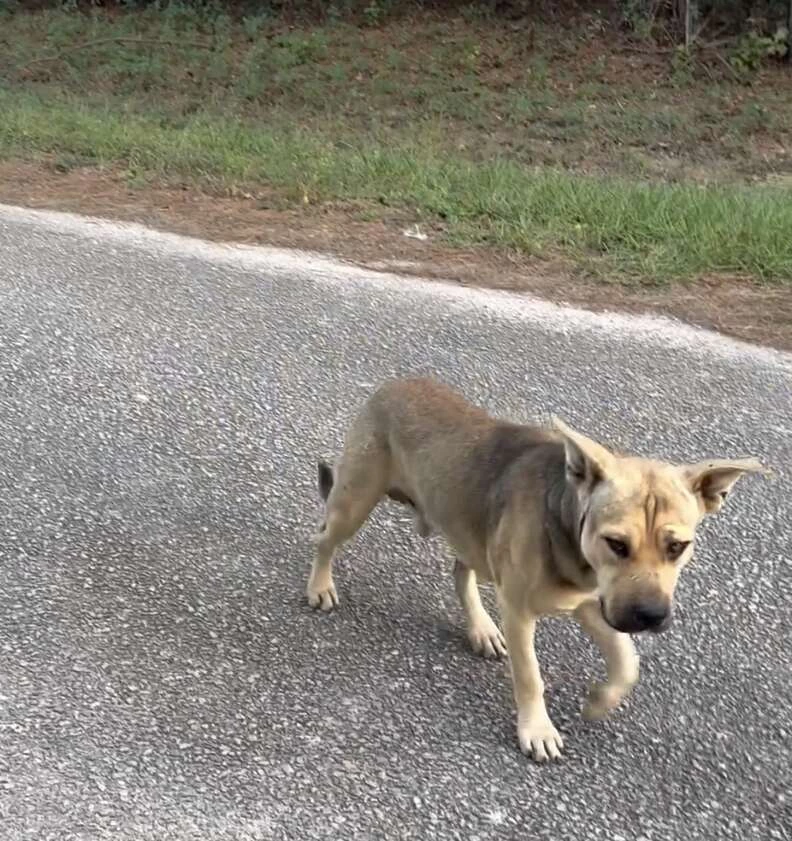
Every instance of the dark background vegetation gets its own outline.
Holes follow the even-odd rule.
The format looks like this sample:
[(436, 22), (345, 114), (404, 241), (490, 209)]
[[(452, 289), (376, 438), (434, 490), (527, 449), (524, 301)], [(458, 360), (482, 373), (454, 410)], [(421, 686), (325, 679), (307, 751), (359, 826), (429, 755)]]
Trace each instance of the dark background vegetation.
[[(466, 13), (512, 20), (535, 17), (560, 24), (582, 12), (595, 12), (614, 29), (631, 30), (642, 36), (650, 33), (659, 37), (677, 39), (684, 37), (686, 18), (692, 21), (695, 31), (704, 25), (719, 37), (751, 32), (770, 36), (788, 23), (791, 3), (787, 0), (646, 0), (612, 0), (608, 2), (551, 2), (547, 0), (422, 0), (261, 0), (185, 0), (181, 4), (196, 8), (221, 10), (241, 16), (268, 15), (297, 23), (314, 23), (337, 19), (369, 23), (424, 11)], [(148, 8), (168, 5), (159, 0), (30, 0), (0, 0), (0, 8), (10, 11), (70, 6), (76, 8)]]

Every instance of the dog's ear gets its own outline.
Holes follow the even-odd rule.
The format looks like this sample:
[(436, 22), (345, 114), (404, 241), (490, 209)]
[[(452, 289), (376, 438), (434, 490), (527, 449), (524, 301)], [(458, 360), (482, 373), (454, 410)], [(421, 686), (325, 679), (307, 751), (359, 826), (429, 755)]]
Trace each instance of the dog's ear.
[(686, 465), (681, 468), (686, 481), (706, 513), (713, 514), (720, 510), (736, 482), (747, 473), (758, 473), (767, 474), (771, 472), (754, 458), (710, 460), (691, 465)]
[(608, 449), (571, 428), (561, 420), (554, 416), (552, 420), (552, 424), (556, 431), (560, 433), (564, 440), (566, 463), (566, 471), (568, 479), (576, 485), (585, 485), (590, 488), (599, 481), (606, 477), (611, 470), (615, 457)]

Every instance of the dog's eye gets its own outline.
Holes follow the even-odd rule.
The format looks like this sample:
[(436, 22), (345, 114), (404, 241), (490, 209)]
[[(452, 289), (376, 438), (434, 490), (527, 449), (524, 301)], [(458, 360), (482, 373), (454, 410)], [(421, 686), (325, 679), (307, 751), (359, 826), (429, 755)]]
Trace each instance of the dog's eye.
[(604, 539), (613, 553), (620, 558), (627, 558), (630, 553), (629, 547), (626, 542), (615, 538), (605, 537)]
[(690, 541), (671, 541), (667, 547), (667, 554), (670, 560), (677, 560), (684, 552), (690, 544)]

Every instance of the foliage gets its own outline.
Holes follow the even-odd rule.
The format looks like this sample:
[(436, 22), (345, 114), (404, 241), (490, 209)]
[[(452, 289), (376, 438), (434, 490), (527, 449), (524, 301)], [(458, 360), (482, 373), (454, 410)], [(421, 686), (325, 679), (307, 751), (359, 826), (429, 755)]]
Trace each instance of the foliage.
[(788, 48), (788, 34), (786, 28), (780, 26), (772, 36), (765, 36), (751, 31), (740, 37), (731, 53), (730, 61), (736, 72), (742, 77), (747, 78), (758, 70), (761, 64), (768, 58), (778, 58), (786, 55)]

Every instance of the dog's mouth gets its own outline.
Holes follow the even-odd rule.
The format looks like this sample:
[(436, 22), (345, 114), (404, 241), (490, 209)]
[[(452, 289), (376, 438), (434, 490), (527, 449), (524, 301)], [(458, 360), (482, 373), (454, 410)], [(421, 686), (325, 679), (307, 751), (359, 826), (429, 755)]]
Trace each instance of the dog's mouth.
[(613, 629), (619, 631), (621, 630), (611, 619), (606, 608), (604, 599), (600, 596), (599, 603), (601, 614), (606, 623)]

